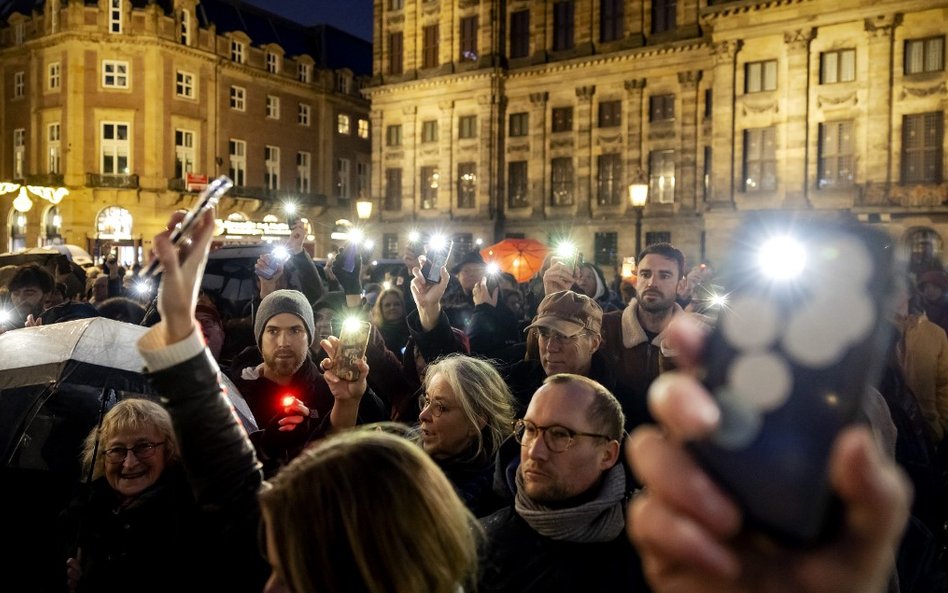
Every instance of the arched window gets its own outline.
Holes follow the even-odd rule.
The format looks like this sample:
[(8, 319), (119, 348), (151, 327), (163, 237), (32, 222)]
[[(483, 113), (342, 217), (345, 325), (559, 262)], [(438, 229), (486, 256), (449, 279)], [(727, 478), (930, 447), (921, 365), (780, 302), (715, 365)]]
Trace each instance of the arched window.
[(46, 212), (44, 216), (44, 243), (48, 245), (51, 244), (59, 244), (63, 242), (61, 234), (62, 228), (62, 219), (57, 206), (51, 206)]
[(190, 45), (191, 31), (191, 20), (190, 13), (186, 10), (182, 10), (180, 13), (180, 42), (184, 45)]
[(910, 269), (913, 273), (933, 269), (943, 269), (943, 256), (944, 242), (938, 232), (930, 228), (924, 227), (915, 227), (907, 231), (903, 241), (910, 253)]
[(97, 237), (102, 239), (117, 240), (124, 240), (131, 239), (133, 220), (129, 211), (118, 206), (111, 206), (102, 210), (97, 217), (96, 222), (96, 227)]
[(26, 248), (27, 218), (25, 214), (14, 209), (11, 209), (8, 219), (8, 225), (10, 232), (9, 251), (14, 252)]

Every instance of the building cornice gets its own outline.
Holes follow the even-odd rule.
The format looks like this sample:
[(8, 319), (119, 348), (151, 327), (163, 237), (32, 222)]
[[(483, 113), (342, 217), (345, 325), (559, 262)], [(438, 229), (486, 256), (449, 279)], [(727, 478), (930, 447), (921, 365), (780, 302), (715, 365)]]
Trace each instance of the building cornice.
[(535, 76), (539, 74), (548, 74), (569, 72), (599, 66), (624, 64), (648, 58), (708, 50), (710, 46), (707, 40), (699, 39), (652, 46), (647, 46), (592, 56), (560, 62), (554, 62), (507, 71), (507, 79), (514, 79)]
[(504, 70), (494, 68), (471, 71), (421, 79), (407, 81), (396, 83), (365, 87), (362, 91), (370, 100), (375, 97), (408, 91), (420, 91), (432, 89), (441, 89), (447, 85), (475, 81), (489, 81), (496, 78), (503, 78)]

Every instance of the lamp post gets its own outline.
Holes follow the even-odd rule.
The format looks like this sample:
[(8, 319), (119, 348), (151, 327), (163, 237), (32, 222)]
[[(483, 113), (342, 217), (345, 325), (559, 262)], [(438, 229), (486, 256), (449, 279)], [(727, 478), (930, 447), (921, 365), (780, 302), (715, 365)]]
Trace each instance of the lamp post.
[(649, 187), (647, 183), (641, 181), (637, 181), (629, 185), (628, 190), (629, 198), (632, 206), (635, 212), (636, 231), (635, 232), (635, 257), (638, 258), (641, 251), (641, 229), (642, 213), (647, 200)]

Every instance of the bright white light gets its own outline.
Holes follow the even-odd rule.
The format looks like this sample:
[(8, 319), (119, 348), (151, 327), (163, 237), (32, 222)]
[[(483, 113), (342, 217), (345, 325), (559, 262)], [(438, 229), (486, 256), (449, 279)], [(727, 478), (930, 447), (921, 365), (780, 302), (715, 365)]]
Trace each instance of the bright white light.
[(570, 241), (563, 241), (556, 246), (556, 255), (569, 259), (576, 255), (577, 249), (576, 245)]
[(792, 279), (800, 275), (806, 266), (806, 250), (800, 242), (788, 236), (781, 236), (769, 239), (762, 246), (758, 255), (758, 263), (763, 273), (776, 280), (787, 280)]
[(443, 235), (437, 234), (431, 236), (429, 240), (429, 247), (435, 251), (439, 251), (443, 250), (447, 246), (447, 240)]
[(285, 202), (283, 206), (284, 212), (289, 215), (295, 214), (298, 208), (296, 202)]
[(150, 283), (146, 281), (138, 281), (135, 285), (135, 292), (138, 294), (143, 296), (149, 294), (151, 291)]
[(10, 319), (10, 312), (6, 310), (0, 310), (0, 324), (2, 324), (7, 323)]
[(383, 281), (382, 285), (384, 290), (388, 290), (392, 288), (392, 283), (389, 281)]
[(417, 230), (413, 230), (409, 232), (408, 236), (409, 242), (415, 243), (419, 241), (420, 239), (420, 234)]
[(361, 323), (360, 319), (356, 317), (349, 317), (344, 320), (343, 325), (343, 332), (353, 332), (358, 331)]
[(481, 238), (477, 238), (475, 241), (475, 245), (479, 246), (483, 245), (483, 239)]
[(378, 264), (378, 260), (372, 260), (371, 265), (373, 266), (377, 266)]
[(486, 267), (486, 274), (490, 275), (494, 275), (500, 273), (500, 269), (498, 264), (494, 262), (489, 262)]
[(726, 307), (728, 300), (726, 294), (712, 294), (709, 300), (710, 306), (716, 308), (722, 308)]
[(364, 232), (360, 229), (356, 228), (352, 228), (348, 234), (348, 238), (351, 243), (358, 245), (363, 242), (364, 236)]
[(275, 260), (280, 262), (285, 261), (290, 258), (290, 253), (286, 247), (281, 245), (277, 245), (272, 248), (271, 253), (271, 258)]
[(374, 247), (374, 240), (370, 239), (366, 239), (363, 243), (363, 247), (367, 250), (371, 251)]

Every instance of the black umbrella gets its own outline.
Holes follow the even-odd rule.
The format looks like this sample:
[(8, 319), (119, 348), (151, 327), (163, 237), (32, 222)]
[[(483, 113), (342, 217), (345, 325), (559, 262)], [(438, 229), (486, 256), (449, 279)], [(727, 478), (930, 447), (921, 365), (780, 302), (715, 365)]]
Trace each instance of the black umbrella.
[[(67, 503), (80, 477), (79, 457), (83, 439), (99, 423), (101, 414), (121, 399), (132, 397), (158, 398), (142, 373), (144, 365), (135, 344), (148, 328), (97, 317), (88, 319), (10, 331), (0, 336), (0, 513), (0, 524), (10, 536), (13, 553), (5, 558), (10, 568), (0, 576), (0, 593), (9, 590), (52, 591), (61, 589), (64, 577), (64, 560), (56, 543), (56, 518)], [(236, 388), (224, 377), (229, 398), (248, 432), (257, 429), (252, 414)]]

